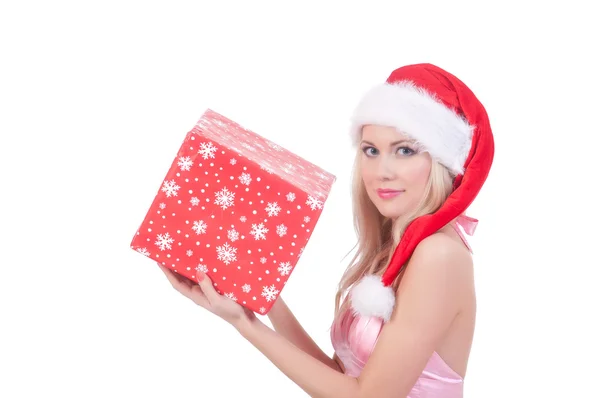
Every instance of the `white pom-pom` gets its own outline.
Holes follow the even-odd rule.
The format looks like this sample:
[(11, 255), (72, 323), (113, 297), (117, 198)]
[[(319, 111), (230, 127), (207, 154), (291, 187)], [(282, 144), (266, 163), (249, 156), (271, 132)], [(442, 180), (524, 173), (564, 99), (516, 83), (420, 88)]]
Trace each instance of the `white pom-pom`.
[(374, 316), (383, 318), (386, 322), (390, 319), (395, 303), (395, 295), (394, 291), (391, 287), (382, 285), (381, 276), (369, 275), (362, 278), (350, 291), (351, 306), (355, 312), (363, 316)]

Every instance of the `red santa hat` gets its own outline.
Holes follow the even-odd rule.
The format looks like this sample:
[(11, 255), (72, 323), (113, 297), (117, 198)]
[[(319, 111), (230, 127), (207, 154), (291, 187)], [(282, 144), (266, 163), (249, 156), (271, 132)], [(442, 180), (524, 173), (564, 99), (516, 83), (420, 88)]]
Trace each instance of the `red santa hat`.
[(351, 135), (354, 145), (361, 141), (361, 127), (367, 124), (391, 126), (415, 140), (436, 160), (449, 169), (455, 177), (453, 191), (441, 207), (434, 213), (417, 218), (406, 228), (386, 270), (381, 277), (373, 275), (364, 276), (352, 289), (350, 295), (352, 309), (363, 316), (377, 316), (389, 321), (395, 304), (395, 293), (391, 287), (403, 264), (409, 259), (419, 242), (463, 214), (475, 198), (487, 178), (494, 156), (494, 141), (487, 113), (484, 107), (469, 88), (455, 76), (432, 64), (415, 64), (401, 67), (393, 71), (386, 81), (368, 91), (360, 101), (352, 117)]

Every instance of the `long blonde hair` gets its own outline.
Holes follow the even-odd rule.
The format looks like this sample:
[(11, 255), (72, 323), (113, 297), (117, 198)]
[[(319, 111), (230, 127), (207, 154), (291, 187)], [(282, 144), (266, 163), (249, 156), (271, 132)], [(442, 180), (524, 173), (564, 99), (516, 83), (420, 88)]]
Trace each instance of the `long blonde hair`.
[[(362, 152), (359, 147), (354, 162), (352, 180), (352, 203), (354, 218), (354, 227), (357, 235), (356, 252), (341, 279), (335, 297), (335, 317), (348, 306), (347, 300), (343, 300), (350, 287), (367, 274), (381, 275), (385, 270), (404, 231), (411, 221), (423, 215), (430, 214), (438, 210), (452, 191), (453, 178), (447, 168), (433, 160), (428, 182), (423, 196), (415, 211), (394, 221), (381, 215), (368, 196), (361, 177), (360, 166)], [(396, 290), (400, 282), (404, 269), (404, 265), (391, 286)]]

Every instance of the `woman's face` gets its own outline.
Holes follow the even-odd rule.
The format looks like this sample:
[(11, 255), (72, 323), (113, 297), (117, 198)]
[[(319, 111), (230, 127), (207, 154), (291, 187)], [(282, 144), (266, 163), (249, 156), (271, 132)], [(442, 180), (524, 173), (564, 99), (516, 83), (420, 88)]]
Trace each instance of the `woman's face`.
[(383, 216), (394, 219), (413, 211), (421, 200), (428, 182), (432, 163), (430, 155), (426, 152), (419, 151), (418, 146), (407, 136), (398, 132), (395, 128), (376, 125), (365, 125), (362, 130), (362, 140), (359, 145), (361, 151), (360, 168), (363, 182), (369, 197)]

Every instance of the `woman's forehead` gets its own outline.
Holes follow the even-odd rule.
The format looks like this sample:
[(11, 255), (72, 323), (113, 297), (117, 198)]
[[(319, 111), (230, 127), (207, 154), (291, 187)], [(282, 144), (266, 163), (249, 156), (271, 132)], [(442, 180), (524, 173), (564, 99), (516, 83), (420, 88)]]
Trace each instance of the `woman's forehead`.
[(376, 125), (364, 125), (362, 132), (362, 139), (369, 142), (383, 144), (392, 142), (403, 141), (414, 141), (410, 136), (400, 131), (393, 127), (388, 126)]

